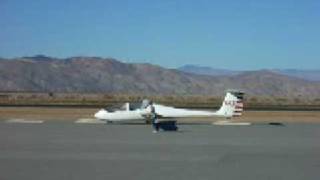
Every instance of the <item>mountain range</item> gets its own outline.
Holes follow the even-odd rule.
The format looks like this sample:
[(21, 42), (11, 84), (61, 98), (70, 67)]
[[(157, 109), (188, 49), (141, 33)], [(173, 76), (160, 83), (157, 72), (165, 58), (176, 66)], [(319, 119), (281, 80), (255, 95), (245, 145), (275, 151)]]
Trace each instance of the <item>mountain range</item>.
[(301, 97), (312, 98), (319, 97), (320, 91), (320, 83), (289, 75), (271, 70), (247, 71), (243, 72), (223, 70), (210, 74), (211, 75), (192, 72), (179, 69), (170, 69), (151, 64), (141, 63), (125, 63), (111, 58), (89, 57), (72, 57), (62, 59), (44, 56), (34, 56), (9, 59), (3, 58), (0, 59), (0, 91), (26, 91), (49, 92), (79, 92), (102, 93), (130, 94), (149, 95), (202, 95), (219, 96), (223, 95), (226, 89), (239, 89), (243, 90), (250, 95), (286, 97)]
[[(248, 71), (231, 70), (214, 68), (210, 67), (194, 65), (185, 65), (183, 66), (178, 68), (178, 70), (191, 73), (203, 75), (222, 76), (233, 76), (246, 72)], [(268, 71), (273, 72), (279, 74), (285, 75), (311, 81), (315, 81), (320, 82), (320, 70), (309, 70), (289, 69), (267, 69), (264, 71)]]

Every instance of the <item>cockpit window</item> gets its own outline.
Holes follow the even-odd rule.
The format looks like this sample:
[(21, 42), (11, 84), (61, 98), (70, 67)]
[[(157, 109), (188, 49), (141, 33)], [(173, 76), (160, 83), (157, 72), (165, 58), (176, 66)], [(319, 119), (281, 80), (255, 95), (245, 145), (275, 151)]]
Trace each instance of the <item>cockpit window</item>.
[(113, 112), (121, 110), (125, 110), (125, 104), (113, 104), (115, 105), (108, 106), (104, 108), (105, 110), (109, 112)]
[[(109, 112), (121, 111), (125, 111), (126, 109), (126, 103), (120, 103), (122, 104), (118, 103), (120, 104), (116, 104), (109, 106), (105, 107), (104, 109)], [(129, 109), (130, 111), (133, 110), (137, 109), (141, 107), (141, 103), (129, 103)]]
[(151, 101), (147, 99), (145, 99), (142, 101), (141, 108), (142, 109), (144, 109), (150, 105)]

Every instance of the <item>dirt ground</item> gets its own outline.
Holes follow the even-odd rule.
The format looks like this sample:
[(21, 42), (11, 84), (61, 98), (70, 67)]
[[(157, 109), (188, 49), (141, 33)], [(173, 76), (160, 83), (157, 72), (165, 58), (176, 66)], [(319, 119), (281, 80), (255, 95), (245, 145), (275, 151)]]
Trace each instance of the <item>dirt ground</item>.
[(76, 119), (83, 118), (93, 118), (93, 114), (99, 110), (100, 109), (94, 108), (76, 108), (54, 107), (0, 107), (0, 120), (13, 119), (23, 119), (42, 120), (63, 121), (72, 121)]
[[(17, 119), (30, 119), (34, 120), (57, 121), (73, 121), (82, 118), (94, 118), (93, 114), (99, 110), (98, 108), (83, 108), (49, 107), (0, 107), (0, 120)], [(242, 122), (283, 122), (306, 123), (320, 123), (320, 111), (245, 111), (241, 117), (233, 118), (233, 121)], [(178, 121), (180, 122), (212, 122), (224, 119), (218, 118), (185, 118)]]
[(310, 123), (320, 123), (320, 111), (245, 111), (242, 116), (236, 119), (237, 121), (258, 122), (283, 122)]

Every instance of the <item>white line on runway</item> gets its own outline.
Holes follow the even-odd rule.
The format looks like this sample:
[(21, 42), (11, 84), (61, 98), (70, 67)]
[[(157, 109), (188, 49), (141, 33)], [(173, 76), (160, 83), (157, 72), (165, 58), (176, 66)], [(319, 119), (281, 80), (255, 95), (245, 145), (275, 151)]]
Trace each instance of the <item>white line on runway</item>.
[(39, 120), (32, 120), (18, 119), (11, 119), (4, 121), (7, 123), (32, 123), (37, 124), (42, 123), (45, 121)]
[(104, 124), (107, 122), (95, 119), (79, 119), (76, 121), (74, 122), (76, 123), (91, 124)]
[(249, 122), (237, 122), (223, 121), (217, 121), (211, 124), (216, 125), (221, 125), (236, 126), (247, 126), (252, 124)]

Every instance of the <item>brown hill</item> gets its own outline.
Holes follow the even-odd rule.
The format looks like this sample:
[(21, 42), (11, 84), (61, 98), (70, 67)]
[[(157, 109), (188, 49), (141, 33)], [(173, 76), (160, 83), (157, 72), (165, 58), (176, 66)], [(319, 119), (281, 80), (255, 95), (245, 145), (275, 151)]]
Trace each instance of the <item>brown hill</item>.
[(318, 83), (277, 74), (270, 71), (258, 71), (246, 72), (232, 77), (222, 76), (216, 76), (196, 75), (149, 64), (135, 64), (123, 63), (113, 59), (106, 59), (95, 57), (76, 57), (64, 59), (60, 59), (41, 56), (10, 59), (4, 59), (0, 60), (0, 91), (23, 91), (68, 92), (91, 92), (136, 94), (159, 95), (208, 95), (221, 96), (226, 88), (243, 89), (247, 94), (254, 95), (282, 96), (287, 97), (299, 97), (303, 96), (313, 98), (319, 96), (320, 92), (320, 84)]

